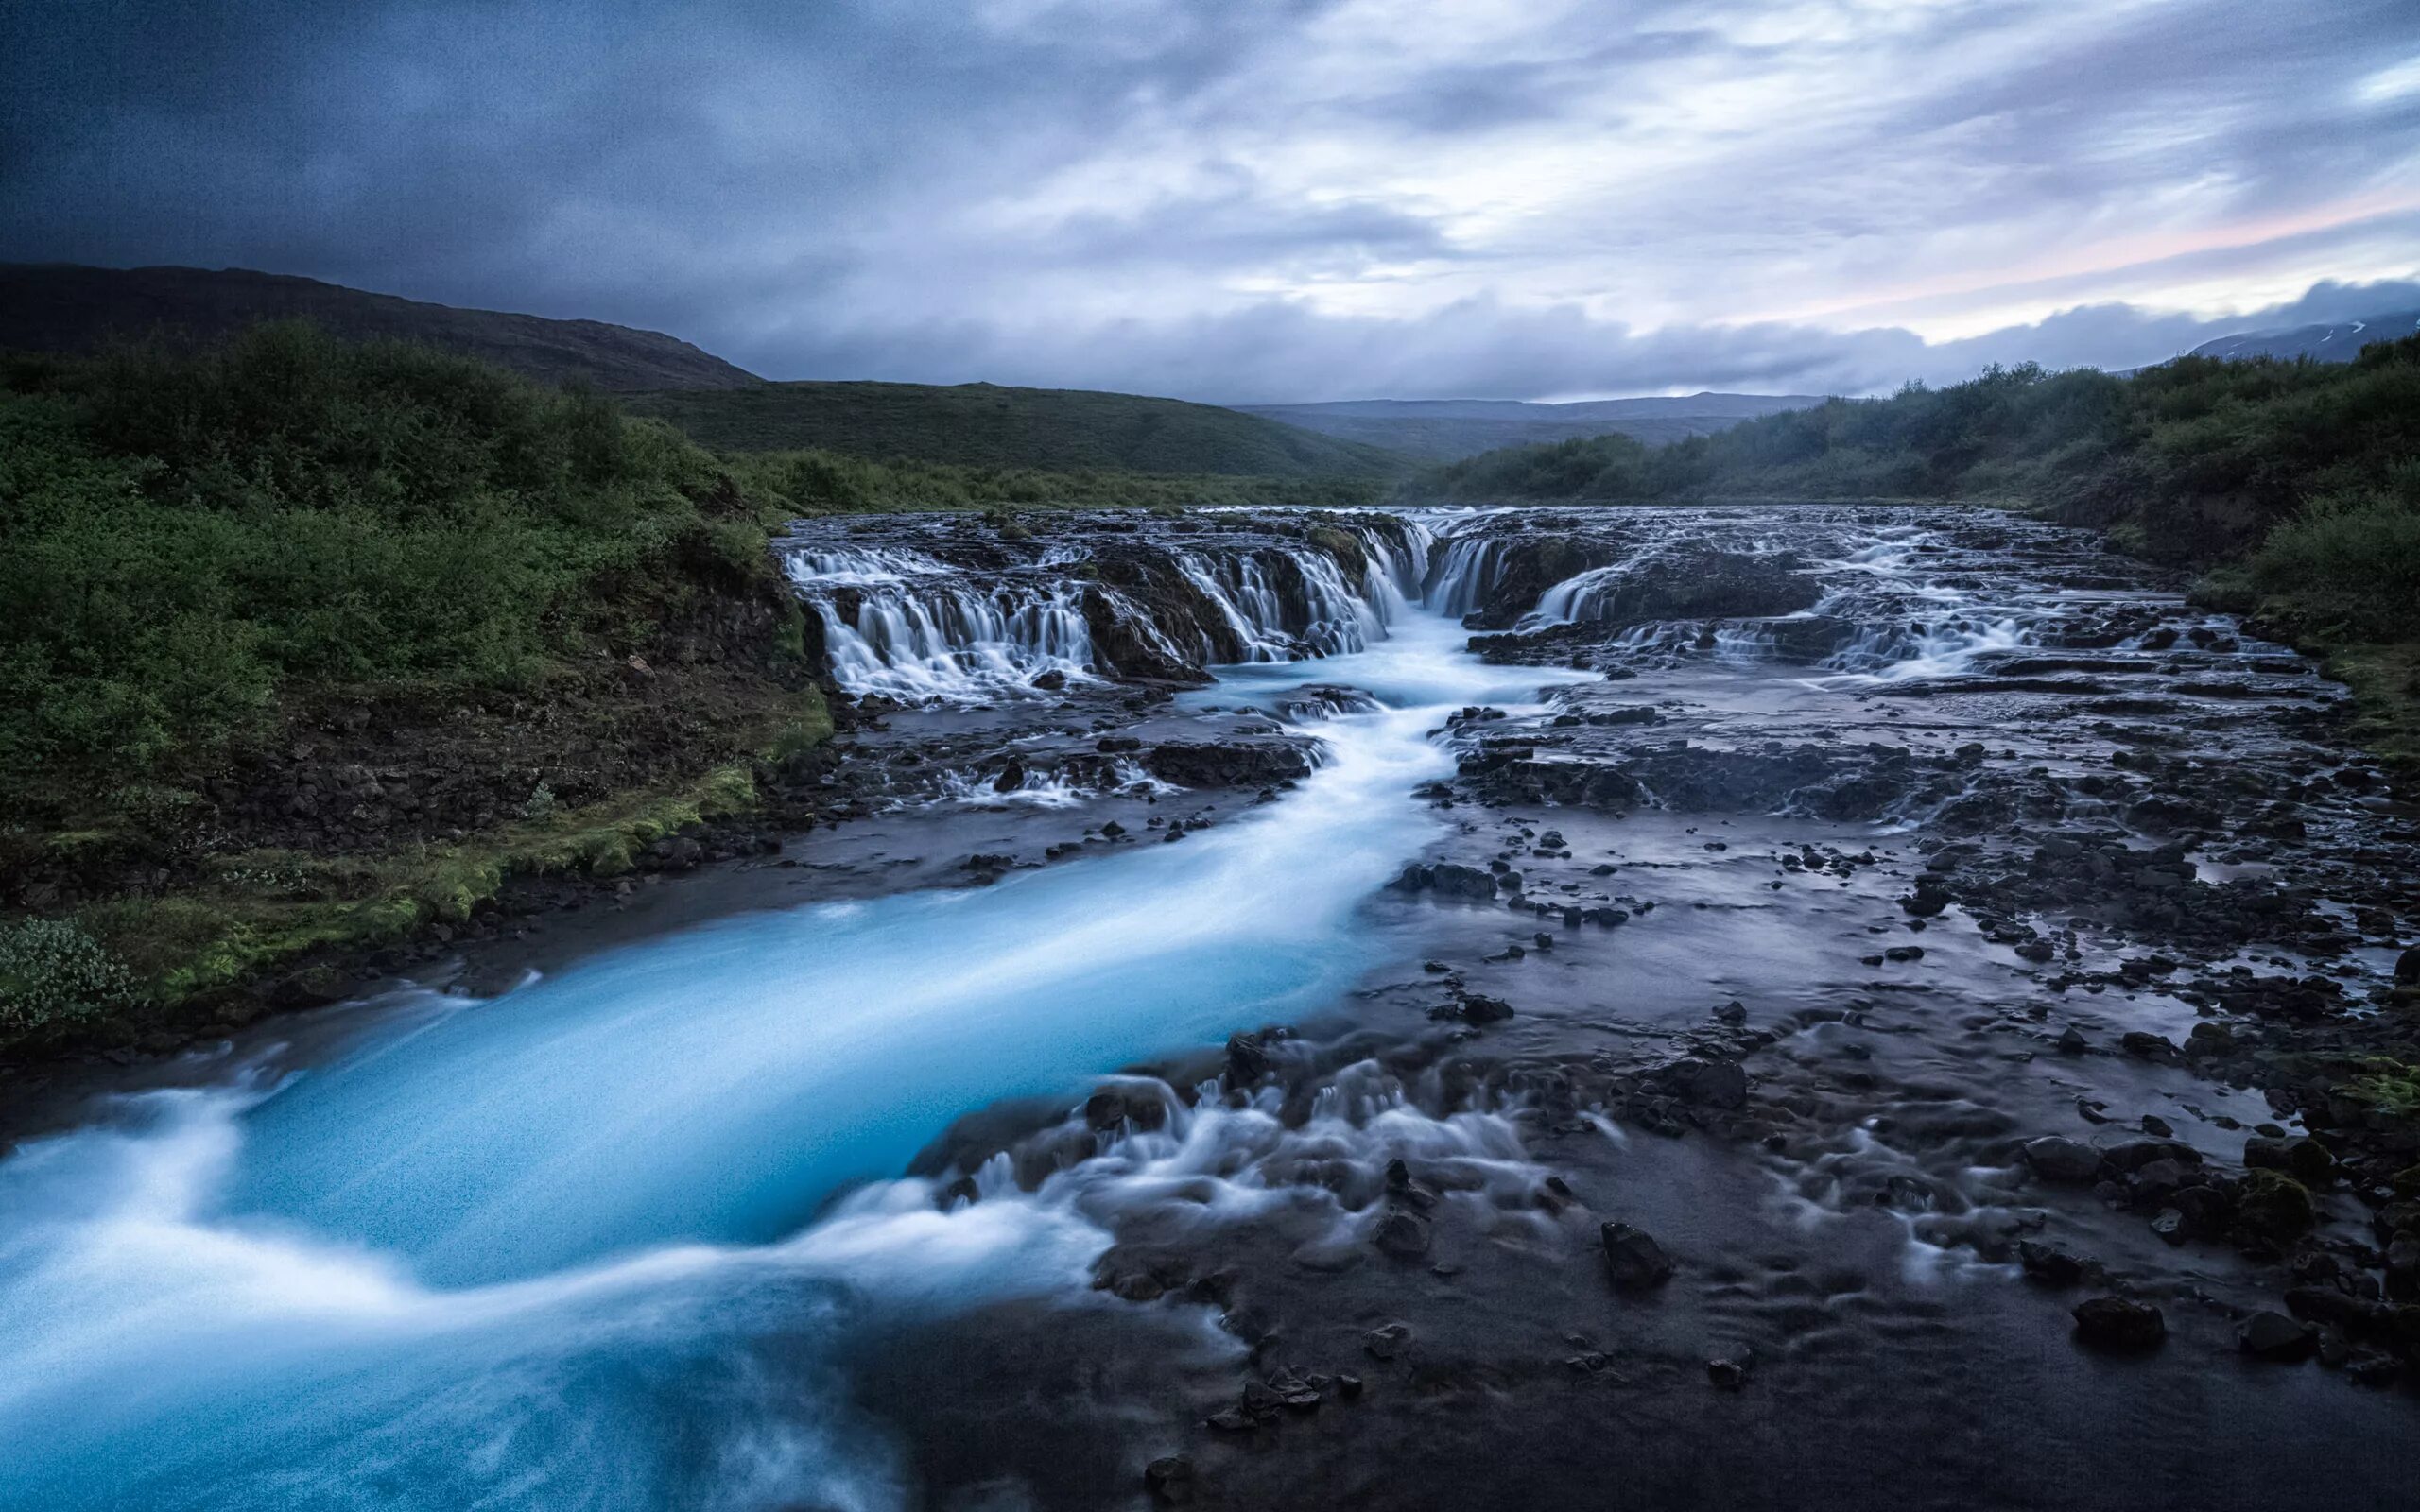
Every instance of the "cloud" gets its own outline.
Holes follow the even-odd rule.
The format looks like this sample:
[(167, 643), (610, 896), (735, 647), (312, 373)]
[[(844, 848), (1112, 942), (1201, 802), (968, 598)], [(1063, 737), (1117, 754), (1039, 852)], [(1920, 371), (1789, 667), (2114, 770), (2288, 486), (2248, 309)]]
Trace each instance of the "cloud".
[(265, 266), (424, 298), (666, 328), (769, 374), (1062, 383), (1226, 398), (1584, 393), (1695, 387), (1862, 388), (1952, 375), (1991, 357), (2130, 366), (2323, 284), (2411, 277), (2420, 260), (2420, 18), (2408, 0), (1648, 0), (1617, 8), (1574, 0), (1028, 0), (542, 4), (535, 0), (190, 0), (65, 7), (0, 1), (0, 258)]

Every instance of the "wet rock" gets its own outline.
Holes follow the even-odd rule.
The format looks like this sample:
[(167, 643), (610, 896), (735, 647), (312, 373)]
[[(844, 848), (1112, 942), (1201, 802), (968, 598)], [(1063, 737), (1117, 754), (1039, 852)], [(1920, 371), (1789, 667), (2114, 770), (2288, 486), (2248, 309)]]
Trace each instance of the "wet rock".
[(2120, 1046), (2125, 1054), (2137, 1058), (2166, 1061), (2181, 1059), (2181, 1053), (2172, 1042), (2160, 1036), (2143, 1031), (2129, 1031), (2120, 1036)]
[(2100, 1149), (2076, 1140), (2056, 1136), (2046, 1136), (2028, 1141), (2020, 1146), (2019, 1154), (2032, 1173), (2044, 1180), (2064, 1184), (2085, 1184), (2097, 1179), (2101, 1167), (2102, 1158)]
[(1748, 1080), (1744, 1069), (1736, 1062), (1687, 1058), (1660, 1069), (1654, 1078), (1676, 1097), (1701, 1106), (1726, 1110), (1742, 1108), (1748, 1100)]
[(1297, 743), (1272, 740), (1216, 743), (1168, 743), (1154, 747), (1141, 761), (1154, 777), (1185, 787), (1263, 786), (1309, 775), (1312, 765), (1305, 747)]
[(2249, 1168), (2279, 1171), (2308, 1186), (2327, 1182), (2334, 1175), (2335, 1160), (2326, 1148), (2308, 1137), (2276, 1139), (2255, 1135), (2246, 1140), (2242, 1162)]
[(1626, 1223), (1607, 1221), (1600, 1226), (1600, 1239), (1611, 1281), (1616, 1289), (1628, 1292), (1651, 1290), (1663, 1285), (1671, 1276), (1674, 1265), (1653, 1237)]
[(1505, 1021), (1514, 1016), (1514, 1010), (1510, 1004), (1501, 999), (1476, 993), (1462, 993), (1457, 999), (1453, 1009), (1454, 1015), (1472, 1024), (1485, 1024)]
[(1240, 1088), (1255, 1084), (1271, 1070), (1273, 1063), (1261, 1035), (1237, 1033), (1230, 1036), (1225, 1048), (1224, 1080), (1230, 1088)]
[(2028, 1240), (2019, 1242), (2018, 1252), (2023, 1270), (2030, 1279), (2048, 1286), (2062, 1287), (2077, 1284), (2084, 1278), (2083, 1263), (2073, 1255), (2040, 1242)]
[(1412, 1213), (1396, 1210), (1382, 1216), (1373, 1234), (1373, 1244), (1382, 1253), (1397, 1259), (1413, 1259), (1426, 1255), (1430, 1248), (1431, 1237), (1428, 1223)]
[(2420, 986), (2420, 946), (2413, 946), (2403, 951), (2396, 962), (2394, 974), (2396, 983), (2408, 986)]
[(1399, 1322), (1392, 1322), (1369, 1330), (1363, 1334), (1363, 1349), (1374, 1358), (1383, 1362), (1394, 1360), (1408, 1346), (1412, 1336), (1412, 1332), (1409, 1325)]
[(2309, 1192), (2298, 1181), (2279, 1171), (2256, 1169), (2248, 1172), (2237, 1194), (2239, 1221), (2252, 1234), (2275, 1242), (2288, 1241), (2310, 1229), (2316, 1222), (2316, 1212)]
[(1939, 880), (1928, 875), (1920, 879), (1910, 895), (1900, 900), (1900, 906), (1910, 915), (1920, 918), (1930, 918), (1943, 913), (1954, 900)]
[(1748, 1381), (1752, 1361), (1744, 1356), (1738, 1358), (1720, 1357), (1707, 1362), (1707, 1373), (1710, 1383), (1720, 1389), (1737, 1391), (1744, 1388)]
[(2154, 1348), (2166, 1337), (2164, 1315), (2156, 1306), (2113, 1296), (2090, 1298), (2072, 1309), (2077, 1340), (2091, 1347), (2115, 1350), (2140, 1350)]
[(1195, 1487), (1195, 1466), (1189, 1456), (1179, 1454), (1153, 1459), (1146, 1468), (1143, 1479), (1147, 1492), (1156, 1503), (1164, 1505), (1184, 1505), (1192, 1503)]
[(2290, 1363), (2308, 1358), (2316, 1345), (2317, 1333), (2311, 1327), (2285, 1314), (2273, 1311), (2260, 1311), (2245, 1320), (2238, 1332), (2238, 1348), (2243, 1352), (2262, 1359)]
[(1150, 1131), (1165, 1126), (1167, 1111), (1167, 1103), (1151, 1089), (1136, 1086), (1110, 1086), (1097, 1090), (1087, 1100), (1082, 1110), (1088, 1126), (1098, 1132), (1110, 1132), (1129, 1124), (1137, 1130)]

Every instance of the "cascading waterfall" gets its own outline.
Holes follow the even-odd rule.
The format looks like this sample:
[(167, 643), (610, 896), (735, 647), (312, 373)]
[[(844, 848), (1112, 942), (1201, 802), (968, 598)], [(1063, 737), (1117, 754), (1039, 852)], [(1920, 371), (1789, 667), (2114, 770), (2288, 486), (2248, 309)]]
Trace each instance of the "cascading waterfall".
[(1423, 578), (1424, 596), (1432, 610), (1457, 619), (1477, 610), (1502, 576), (1511, 539), (1493, 536), (1448, 537), (1431, 556)]
[(1096, 622), (1105, 615), (1163, 667), (1194, 668), (1223, 662), (1272, 663), (1361, 652), (1382, 637), (1424, 586), (1429, 534), (1417, 521), (1356, 522), (1333, 525), (1359, 542), (1368, 563), (1357, 587), (1336, 557), (1315, 547), (1255, 543), (1232, 550), (1164, 551), (1146, 558), (1193, 589), (1218, 619), (1195, 627), (1189, 651), (1128, 591), (1066, 572), (1095, 558), (1090, 546), (1059, 542), (1025, 563), (970, 571), (954, 568), (928, 552), (902, 547), (793, 540), (786, 546), (789, 578), (821, 624), (825, 653), (834, 680), (851, 695), (882, 695), (909, 701), (983, 699), (1029, 686), (1046, 673), (1073, 681), (1129, 670), (1106, 664), (1096, 641)]
[[(964, 889), (752, 914), (587, 960), (493, 1004), (423, 996), (403, 1003), (350, 1055), (285, 1082), (155, 1094), (95, 1127), (30, 1144), (0, 1162), (1, 1509), (408, 1507), (906, 1506), (910, 1477), (849, 1401), (841, 1373), (852, 1340), (1014, 1296), (1088, 1306), (1110, 1211), (1193, 1199), (1205, 1172), (1237, 1170), (1240, 1203), (1336, 1202), (1323, 1188), (1294, 1196), (1251, 1178), (1246, 1161), (1348, 1150), (1372, 1198), (1393, 1154), (1478, 1160), (1501, 1176), (1511, 1221), (1540, 1223), (1509, 1126), (1478, 1113), (1432, 1118), (1384, 1091), (1326, 1099), (1299, 1131), (1262, 1109), (1207, 1108), (1025, 1194), (987, 1168), (978, 1203), (943, 1209), (938, 1181), (880, 1181), (825, 1211), (836, 1189), (895, 1173), (958, 1112), (1034, 1094), (1080, 1097), (1089, 1078), (1149, 1056), (1334, 1004), (1394, 943), (1352, 922), (1357, 908), (1443, 827), (1410, 793), (1452, 769), (1427, 733), (1469, 702), (1522, 706), (1541, 685), (1585, 674), (1480, 665), (1448, 622), (1414, 615), (1376, 647), (1338, 661), (1239, 669), (1220, 694), (1291, 708), (1321, 673), (1368, 690), (1379, 703), (1319, 722), (1330, 757), (1282, 803), (1174, 846), (1151, 845)], [(1335, 1206), (1340, 1246), (1362, 1243), (1380, 1208)], [(1204, 1348), (1225, 1348), (1203, 1314), (1193, 1326)]]

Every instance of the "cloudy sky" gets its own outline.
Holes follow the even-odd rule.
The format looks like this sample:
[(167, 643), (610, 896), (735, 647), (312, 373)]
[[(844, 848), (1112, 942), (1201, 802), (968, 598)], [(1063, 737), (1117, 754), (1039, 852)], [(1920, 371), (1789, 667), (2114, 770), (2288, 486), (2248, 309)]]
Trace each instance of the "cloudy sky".
[(2420, 4), (2394, 0), (767, 0), (667, 5), (359, 0), (0, 0), (0, 260), (255, 266), (450, 302), (668, 329), (768, 376), (990, 381), (1120, 388), (1222, 401), (1442, 396), (1573, 397), (1694, 389), (1863, 391), (1963, 376), (1993, 358), (2131, 367), (2226, 331), (2420, 305)]

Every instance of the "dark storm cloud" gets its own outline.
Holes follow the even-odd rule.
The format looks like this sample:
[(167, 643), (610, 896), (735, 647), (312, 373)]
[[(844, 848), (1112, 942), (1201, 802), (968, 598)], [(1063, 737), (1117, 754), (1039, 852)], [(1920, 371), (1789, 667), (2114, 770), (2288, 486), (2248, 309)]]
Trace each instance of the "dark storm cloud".
[(265, 266), (424, 298), (667, 328), (766, 373), (1077, 384), (1231, 399), (1484, 393), (1531, 396), (1688, 387), (1872, 389), (2003, 359), (2123, 366), (2169, 354), (2325, 279), (2403, 277), (2420, 268), (2420, 17), (2405, 0), (2333, 4), (1822, 0), (1461, 6), (1400, 0), (990, 0), (962, 4), (249, 3), (0, 3), (0, 258)]

